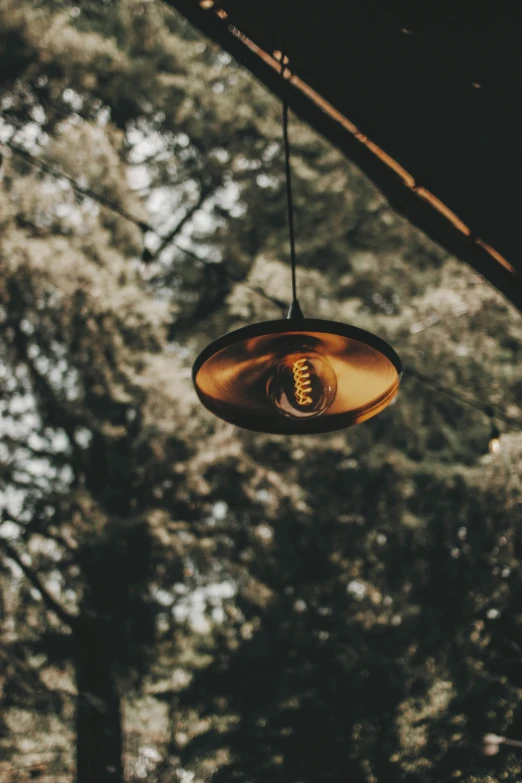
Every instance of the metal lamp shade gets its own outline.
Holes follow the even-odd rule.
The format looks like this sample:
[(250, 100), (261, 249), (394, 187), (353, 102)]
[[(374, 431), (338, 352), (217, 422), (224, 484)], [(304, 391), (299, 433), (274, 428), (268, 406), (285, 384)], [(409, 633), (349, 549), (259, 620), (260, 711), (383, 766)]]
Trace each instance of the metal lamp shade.
[[(277, 434), (308, 434), (328, 432), (354, 425), (375, 416), (393, 400), (398, 391), (402, 368), (399, 357), (387, 343), (370, 333), (352, 326), (324, 320), (302, 318), (271, 321), (245, 327), (219, 338), (202, 351), (193, 366), (193, 381), (199, 398), (204, 406), (215, 415), (237, 426), (254, 431)], [(267, 394), (267, 388), (282, 357), (294, 350), (296, 344), (306, 345), (306, 349), (326, 360), (335, 373), (336, 383), (335, 397), (327, 409), (319, 415), (308, 418), (290, 418), (280, 413)]]

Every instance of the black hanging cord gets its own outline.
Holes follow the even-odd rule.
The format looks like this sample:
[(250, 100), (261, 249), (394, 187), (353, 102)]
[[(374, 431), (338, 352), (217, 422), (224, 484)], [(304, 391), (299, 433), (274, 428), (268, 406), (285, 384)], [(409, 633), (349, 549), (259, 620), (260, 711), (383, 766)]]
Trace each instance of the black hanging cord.
[(293, 300), (297, 300), (296, 277), (296, 264), (295, 241), (295, 236), (293, 214), (293, 204), (291, 180), (290, 155), (290, 151), (288, 135), (288, 106), (287, 99), (283, 97), (283, 129), (284, 137), (285, 159), (286, 190), (287, 194), (288, 219), (290, 242), (290, 251), (292, 278), (292, 296)]
[(282, 116), (283, 137), (284, 145), (286, 190), (289, 234), (292, 284), (292, 304), (297, 302), (295, 236), (292, 188), (290, 158), (290, 148), (288, 130), (288, 110), (287, 87), (285, 83), (285, 68), (287, 59), (285, 41), (284, 9), (283, 8), (285, 0), (278, 0), (279, 25), (281, 52), (281, 78), (283, 83), (282, 90), (282, 105), (283, 109)]

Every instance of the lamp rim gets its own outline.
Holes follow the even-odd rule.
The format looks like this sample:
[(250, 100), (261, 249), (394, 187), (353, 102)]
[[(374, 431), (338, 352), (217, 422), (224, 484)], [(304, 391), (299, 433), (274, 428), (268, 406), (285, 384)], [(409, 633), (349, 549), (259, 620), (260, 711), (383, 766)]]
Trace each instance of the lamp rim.
[(196, 378), (197, 374), (206, 361), (219, 351), (232, 345), (250, 338), (274, 334), (287, 334), (312, 332), (337, 335), (358, 341), (371, 347), (383, 354), (393, 365), (397, 372), (399, 382), (402, 376), (403, 369), (401, 360), (392, 347), (382, 339), (372, 333), (349, 324), (328, 320), (320, 319), (300, 318), (298, 319), (280, 319), (254, 323), (229, 332), (213, 341), (202, 350), (194, 362), (192, 372), (192, 379), (197, 389)]
[[(373, 417), (389, 405), (397, 394), (402, 374), (402, 363), (393, 348), (383, 340), (370, 332), (351, 325), (322, 319), (296, 318), (289, 318), (256, 323), (237, 329), (218, 338), (204, 348), (194, 362), (192, 376), (196, 392), (203, 405), (212, 413), (223, 420), (242, 428), (267, 434), (290, 435), (307, 435), (327, 433), (354, 425)], [(227, 404), (225, 409), (218, 409), (213, 399), (200, 389), (196, 378), (206, 362), (221, 351), (251, 338), (299, 334), (306, 335), (310, 333), (339, 336), (349, 340), (356, 341), (380, 353), (392, 366), (397, 374), (396, 380), (384, 395), (370, 404), (348, 411), (329, 416), (321, 416), (298, 420), (290, 419), (282, 416), (274, 419), (252, 412), (246, 414), (240, 410), (235, 410), (233, 405)]]

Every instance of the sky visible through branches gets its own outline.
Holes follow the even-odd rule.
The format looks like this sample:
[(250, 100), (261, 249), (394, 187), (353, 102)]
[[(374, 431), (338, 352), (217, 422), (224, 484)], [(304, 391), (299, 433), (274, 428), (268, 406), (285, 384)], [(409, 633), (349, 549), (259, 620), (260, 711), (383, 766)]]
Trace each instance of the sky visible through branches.
[[(160, 1), (120, 0), (111, 4), (0, 0), (0, 137), (3, 159), (0, 187), (0, 590), (2, 612), (0, 777), (11, 783), (157, 782), (386, 783), (462, 780), (472, 783), (521, 780), (522, 756), (506, 747), (488, 758), (480, 750), (483, 733), (522, 737), (520, 709), (522, 442), (521, 314), (475, 272), (439, 248), (392, 211), (383, 196), (350, 162), (292, 115), (291, 127), (300, 301), (306, 314), (353, 323), (390, 341), (408, 368), (398, 401), (374, 420), (353, 429), (320, 437), (271, 437), (238, 430), (210, 416), (197, 402), (190, 376), (192, 362), (203, 346), (222, 333), (255, 321), (279, 317), (290, 297), (280, 105), (246, 72)], [(489, 405), (502, 432), (500, 453), (489, 454)]]

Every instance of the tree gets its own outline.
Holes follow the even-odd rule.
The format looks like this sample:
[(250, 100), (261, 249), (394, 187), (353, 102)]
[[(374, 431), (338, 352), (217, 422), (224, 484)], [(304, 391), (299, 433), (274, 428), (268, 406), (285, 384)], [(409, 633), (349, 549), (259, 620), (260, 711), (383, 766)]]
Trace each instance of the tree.
[[(198, 407), (189, 379), (192, 357), (213, 336), (250, 321), (278, 316), (290, 296), (279, 106), (253, 79), (164, 5), (135, 0), (73, 6), (51, 0), (23, 6), (0, 0), (2, 137), (6, 147), (0, 206), (2, 442), (1, 584), (3, 593), (5, 774), (20, 782), (30, 773), (53, 781), (70, 780), (75, 754), (78, 781), (180, 780), (407, 781), (447, 778), (520, 780), (520, 761), (505, 753), (486, 760), (474, 750), (483, 731), (518, 733), (518, 607), (520, 433), (503, 435), (501, 455), (487, 456), (488, 418), (406, 375), (397, 404), (360, 428), (319, 438), (280, 438), (233, 430)], [(520, 315), (479, 277), (406, 224), (355, 168), (294, 117), (291, 126), (298, 240), (300, 300), (306, 313), (356, 323), (389, 339), (409, 364), (520, 419)]]
[[(154, 615), (150, 595), (150, 581), (159, 545), (147, 521), (155, 487), (170, 476), (173, 466), (166, 466), (167, 453), (174, 458), (184, 450), (175, 437), (154, 435), (154, 427), (144, 424), (146, 394), (139, 381), (159, 344), (163, 314), (157, 301), (154, 314), (127, 272), (127, 261), (112, 250), (94, 217), (87, 237), (83, 231), (70, 242), (59, 236), (30, 237), (16, 228), (14, 206), (5, 198), (5, 219), (2, 305), (3, 403), (3, 448), (4, 514), (8, 537), (0, 542), (8, 563), (17, 565), (14, 574), (24, 587), (17, 603), (14, 649), (46, 655), (46, 667), (61, 667), (72, 661), (77, 692), (78, 780), (121, 780), (120, 685), (142, 675), (154, 637)], [(53, 203), (43, 183), (28, 175), (14, 184), (31, 197), (22, 216), (34, 225), (64, 201), (58, 189)], [(41, 601), (45, 610), (34, 632), (34, 600)], [(72, 204), (66, 217), (75, 217)], [(105, 261), (100, 267), (97, 254)]]

